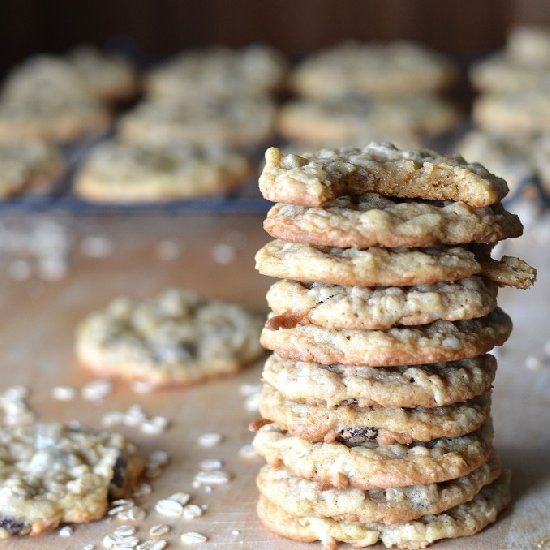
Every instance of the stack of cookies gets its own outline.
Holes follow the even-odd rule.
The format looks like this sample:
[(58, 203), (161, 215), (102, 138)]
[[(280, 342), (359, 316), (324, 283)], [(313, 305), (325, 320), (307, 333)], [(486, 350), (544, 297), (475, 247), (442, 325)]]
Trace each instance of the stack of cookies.
[(284, 279), (272, 285), (267, 296), (271, 311), (260, 342), (274, 352), (265, 365), (260, 409), (263, 419), (256, 422), (255, 450), (267, 460), (258, 477), (260, 519), (270, 529), (286, 537), (303, 541), (321, 540), (328, 549), (340, 541), (363, 547), (380, 541), (388, 547), (423, 548), (436, 540), (473, 534), (492, 522), (509, 501), (509, 479), (502, 471), (492, 445), (491, 390), (497, 363), (490, 350), (505, 343), (513, 327), (510, 319), (497, 305), (497, 286), (529, 287), (535, 280), (535, 270), (517, 258), (491, 259), (491, 245), (503, 239), (520, 236), (523, 228), (518, 218), (500, 205), (508, 186), (480, 165), (426, 151), (402, 151), (391, 145), (373, 143), (362, 149), (346, 148), (284, 157), (278, 149), (269, 148), (259, 186), (266, 199), (279, 202), (270, 211), (263, 226), (275, 239), (260, 250), (255, 258), (261, 274)]

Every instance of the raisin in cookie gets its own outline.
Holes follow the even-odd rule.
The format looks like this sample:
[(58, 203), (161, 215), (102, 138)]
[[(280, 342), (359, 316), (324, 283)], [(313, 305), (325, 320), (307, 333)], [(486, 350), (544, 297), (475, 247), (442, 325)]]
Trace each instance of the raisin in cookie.
[(78, 358), (85, 368), (104, 376), (112, 376), (130, 380), (142, 379), (159, 386), (192, 383), (211, 377), (234, 372), (260, 356), (262, 352), (258, 342), (261, 326), (261, 319), (236, 305), (217, 301), (203, 300), (191, 291), (171, 289), (163, 292), (157, 297), (146, 300), (135, 300), (120, 298), (114, 301), (102, 312), (90, 314), (79, 326), (76, 345)]
[(290, 434), (298, 436), (309, 441), (338, 441), (355, 444), (375, 440), (384, 445), (399, 444), (410, 444), (416, 441), (429, 441), (443, 437), (457, 437), (475, 431), (488, 420), (491, 401), (489, 395), (480, 396), (465, 402), (457, 403), (441, 407), (388, 408), (382, 407), (363, 407), (351, 400), (330, 408), (323, 404), (293, 401), (288, 399), (280, 392), (268, 384), (264, 384), (260, 398), (259, 410), (263, 418), (274, 422)]
[(257, 479), (258, 489), (266, 498), (289, 514), (300, 517), (309, 516), (322, 517), (351, 522), (392, 524), (410, 521), (428, 514), (438, 514), (453, 507), (472, 500), (483, 487), (493, 482), (500, 475), (501, 470), (497, 457), (493, 454), (488, 462), (465, 476), (444, 482), (410, 486), (402, 488), (376, 489), (368, 491), (352, 488), (319, 490), (317, 483), (297, 477), (284, 468), (275, 468), (266, 465), (261, 469)]
[(471, 399), (490, 390), (496, 371), (497, 365), (494, 356), (488, 355), (453, 362), (423, 365), (382, 368), (375, 368), (362, 365), (353, 365), (309, 363), (284, 359), (273, 353), (267, 360), (262, 373), (263, 380), (278, 390), (287, 399), (331, 407), (347, 402), (352, 402), (365, 407), (437, 407)]
[(0, 538), (7, 538), (14, 535), (36, 535), (55, 528), (61, 523), (82, 523), (99, 519), (105, 514), (110, 500), (129, 496), (137, 484), (145, 462), (135, 446), (117, 433), (70, 427), (62, 424), (51, 423), (0, 428), (0, 448), (2, 456), (0, 499)]
[(474, 276), (451, 283), (443, 282), (407, 287), (382, 287), (378, 288), (346, 287), (323, 283), (304, 283), (286, 280), (278, 281), (271, 286), (267, 294), (267, 301), (273, 313), (269, 320), (271, 328), (281, 327), (290, 328), (299, 324), (311, 324), (336, 330), (343, 329), (385, 329), (397, 325), (419, 325), (441, 320), (453, 321), (476, 318), (486, 315), (496, 308), (497, 286), (490, 281)]
[(341, 488), (351, 486), (366, 490), (377, 488), (399, 487), (440, 482), (466, 475), (487, 462), (492, 449), (493, 430), (490, 421), (476, 432), (456, 438), (444, 438), (428, 442), (405, 445), (381, 445), (374, 441), (365, 441), (355, 445), (338, 442), (310, 442), (282, 431), (278, 424), (267, 424), (259, 428), (253, 442), (256, 451), (265, 458), (268, 464), (275, 467), (283, 466), (296, 476), (318, 482), (325, 489), (330, 487)]
[(267, 528), (284, 537), (304, 542), (322, 541), (326, 548), (335, 548), (336, 542), (345, 542), (357, 547), (365, 547), (382, 542), (385, 547), (411, 550), (425, 548), (437, 540), (473, 535), (495, 521), (498, 515), (510, 501), (509, 475), (503, 474), (499, 479), (483, 488), (471, 501), (454, 507), (440, 514), (422, 516), (419, 520), (387, 525), (380, 523), (366, 523), (339, 521), (313, 516), (299, 517), (288, 513), (265, 497), (260, 497), (257, 510), (261, 521)]
[(328, 246), (365, 248), (374, 246), (395, 247), (414, 247), (464, 244), (473, 242), (492, 243), (509, 238), (519, 237), (523, 231), (523, 227), (517, 216), (508, 212), (500, 205), (476, 208), (461, 202), (448, 202), (437, 204), (418, 201), (398, 201), (385, 198), (373, 193), (368, 193), (359, 197), (341, 197), (321, 208), (312, 208), (288, 204), (277, 204), (271, 208), (264, 222), (264, 229), (272, 236), (286, 241)]
[(75, 191), (81, 197), (96, 201), (151, 201), (223, 194), (244, 183), (252, 173), (249, 162), (243, 155), (220, 148), (195, 146), (183, 143), (175, 143), (162, 146), (142, 144), (127, 144), (110, 141), (97, 146), (83, 164), (75, 182)]
[(312, 325), (297, 325), (292, 328), (271, 329), (268, 322), (262, 331), (261, 342), (264, 347), (274, 351), (281, 357), (298, 361), (307, 361), (329, 364), (339, 363), (351, 365), (363, 364), (374, 367), (381, 367), (443, 362), (469, 358), (484, 354), (494, 347), (503, 345), (510, 335), (512, 328), (511, 318), (498, 307), (492, 313), (479, 319), (452, 322), (446, 321), (437, 321), (431, 324), (405, 328), (396, 327), (385, 330), (356, 330), (352, 329), (336, 331)]
[(341, 196), (347, 195), (354, 196), (372, 192), (391, 197), (460, 201), (475, 207), (492, 205), (500, 201), (508, 192), (506, 182), (491, 173), (478, 163), (469, 163), (460, 157), (446, 157), (428, 150), (405, 151), (399, 149), (393, 145), (373, 142), (363, 148), (353, 148), (325, 149), (312, 153), (300, 155), (285, 155), (277, 148), (268, 148), (265, 157), (266, 163), (259, 180), (259, 187), (265, 199), (272, 201), (314, 207), (321, 207)]

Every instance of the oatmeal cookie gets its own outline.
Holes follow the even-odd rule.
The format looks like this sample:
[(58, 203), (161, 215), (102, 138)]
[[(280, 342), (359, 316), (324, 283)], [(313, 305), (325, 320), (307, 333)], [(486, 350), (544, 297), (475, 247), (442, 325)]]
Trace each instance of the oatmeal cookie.
[(461, 202), (448, 202), (437, 204), (415, 201), (395, 201), (373, 193), (367, 193), (358, 197), (341, 197), (321, 208), (311, 208), (289, 204), (276, 204), (270, 210), (264, 222), (264, 229), (272, 236), (286, 241), (328, 246), (365, 248), (374, 246), (395, 247), (414, 247), (464, 244), (473, 242), (490, 243), (521, 236), (523, 227), (517, 216), (505, 210), (500, 204), (489, 207), (473, 207)]
[(460, 157), (446, 157), (428, 150), (407, 151), (399, 149), (393, 145), (373, 142), (363, 148), (323, 149), (317, 152), (300, 155), (285, 155), (275, 147), (267, 149), (265, 157), (266, 163), (259, 180), (259, 187), (265, 199), (272, 201), (314, 207), (321, 207), (341, 196), (347, 195), (354, 196), (372, 192), (391, 197), (460, 201), (475, 207), (492, 205), (500, 201), (508, 192), (506, 182), (491, 173), (478, 163), (469, 163)]
[(324, 283), (304, 283), (287, 280), (276, 281), (267, 292), (267, 302), (274, 314), (270, 319), (270, 326), (275, 329), (279, 326), (290, 328), (298, 324), (311, 324), (333, 329), (385, 329), (397, 325), (419, 325), (441, 320), (453, 321), (471, 319), (486, 315), (496, 308), (497, 285), (480, 277), (474, 276), (451, 283), (444, 282), (406, 287), (381, 287), (377, 288), (347, 287)]
[(385, 547), (411, 550), (425, 548), (437, 540), (473, 535), (495, 521), (498, 515), (510, 501), (509, 475), (505, 473), (493, 483), (483, 488), (471, 501), (454, 507), (440, 514), (422, 516), (419, 520), (387, 525), (380, 523), (364, 523), (340, 521), (312, 516), (300, 517), (289, 514), (262, 495), (258, 504), (258, 514), (262, 522), (267, 528), (284, 537), (304, 542), (322, 541), (326, 548), (334, 548), (337, 542), (345, 542), (357, 547), (365, 547), (381, 542)]
[(354, 445), (337, 442), (310, 442), (282, 431), (277, 424), (264, 424), (257, 432), (253, 444), (257, 452), (264, 457), (269, 465), (276, 467), (284, 467), (296, 476), (319, 482), (321, 489), (352, 487), (367, 490), (378, 488), (399, 487), (442, 482), (464, 476), (486, 463), (492, 452), (493, 426), (489, 423), (476, 432), (456, 438), (444, 438), (424, 443), (384, 445), (369, 441)]
[(261, 319), (236, 305), (217, 301), (201, 299), (191, 291), (170, 289), (153, 298), (145, 300), (118, 299), (109, 304), (104, 311), (90, 315), (79, 325), (76, 346), (78, 358), (84, 367), (102, 376), (112, 376), (130, 380), (143, 379), (156, 386), (188, 384), (219, 375), (233, 373), (260, 356), (262, 352), (258, 342), (261, 325)]
[(264, 347), (274, 351), (281, 357), (298, 361), (307, 361), (329, 364), (339, 363), (351, 365), (362, 364), (373, 367), (381, 367), (443, 362), (472, 358), (490, 351), (493, 347), (503, 345), (511, 334), (512, 324), (509, 316), (498, 307), (487, 316), (478, 319), (452, 322), (448, 321), (437, 321), (431, 324), (404, 328), (396, 327), (384, 330), (361, 330), (351, 329), (336, 331), (312, 325), (297, 325), (293, 328), (270, 328), (268, 321), (261, 334), (261, 342)]
[(355, 488), (333, 489), (320, 490), (318, 485), (314, 482), (297, 477), (284, 468), (275, 468), (266, 465), (261, 469), (257, 479), (258, 489), (267, 499), (290, 515), (301, 517), (309, 516), (330, 518), (337, 521), (392, 524), (410, 521), (428, 514), (439, 514), (453, 507), (472, 500), (483, 487), (493, 482), (502, 472), (496, 455), (492, 455), (488, 462), (465, 476), (444, 482), (410, 486), (402, 488), (376, 489), (365, 491)]
[(264, 384), (260, 399), (259, 410), (263, 418), (274, 422), (290, 434), (297, 436), (309, 441), (339, 441), (350, 444), (355, 444), (367, 441), (378, 441), (381, 445), (410, 444), (416, 441), (429, 441), (443, 437), (457, 437), (473, 432), (488, 420), (491, 400), (488, 395), (480, 396), (468, 401), (440, 407), (389, 408), (360, 406), (352, 399), (329, 408), (324, 404), (314, 404), (289, 400), (281, 393), (268, 384)]
[(16, 535), (36, 535), (55, 528), (61, 523), (82, 523), (99, 519), (106, 513), (109, 501), (129, 496), (136, 486), (144, 466), (144, 460), (135, 446), (126, 440), (121, 434), (73, 427), (56, 423), (0, 428), (0, 450), (2, 457), (2, 470), (0, 474), (0, 538), (6, 538)]
[(181, 143), (168, 144), (164, 146), (141, 144), (126, 144), (112, 141), (99, 144), (84, 162), (75, 180), (75, 190), (78, 195), (86, 199), (102, 201), (138, 201), (176, 199), (190, 197), (223, 194), (244, 183), (252, 174), (251, 166), (242, 154), (215, 147), (204, 147)]
[(350, 401), (362, 407), (432, 407), (448, 405), (460, 401), (464, 401), (490, 391), (497, 367), (495, 356), (487, 355), (453, 362), (423, 365), (382, 368), (369, 367), (364, 365), (347, 365), (337, 364), (327, 365), (286, 360), (273, 353), (267, 360), (262, 373), (263, 380), (278, 390), (287, 399), (331, 407)]

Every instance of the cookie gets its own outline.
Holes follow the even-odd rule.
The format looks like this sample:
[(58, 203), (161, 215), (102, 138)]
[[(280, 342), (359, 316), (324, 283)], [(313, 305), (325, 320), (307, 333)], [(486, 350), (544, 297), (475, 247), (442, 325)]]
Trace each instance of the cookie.
[(161, 200), (223, 194), (244, 183), (252, 174), (251, 166), (242, 154), (225, 150), (221, 148), (195, 146), (183, 143), (173, 143), (162, 146), (147, 144), (126, 144), (113, 141), (102, 142), (95, 148), (84, 162), (75, 180), (75, 192), (81, 197), (92, 200), (125, 201)]
[(315, 99), (298, 100), (283, 105), (279, 111), (277, 119), (277, 129), (287, 139), (325, 146), (331, 143), (358, 143), (358, 137), (370, 134), (375, 134), (386, 139), (401, 132), (416, 134), (438, 134), (452, 129), (459, 120), (458, 112), (451, 104), (436, 96), (425, 95), (417, 96), (406, 95), (402, 97), (363, 97), (353, 96), (340, 99), (319, 100)]
[(267, 359), (262, 374), (263, 380), (274, 387), (288, 399), (332, 407), (351, 401), (362, 407), (434, 407), (447, 405), (460, 401), (466, 401), (489, 391), (495, 376), (497, 364), (492, 354), (454, 362), (424, 365), (383, 368), (375, 368), (362, 365), (344, 365), (340, 364), (324, 365), (317, 363), (297, 362), (283, 359), (274, 353)]
[(501, 470), (497, 457), (493, 454), (487, 463), (465, 476), (437, 484), (417, 485), (401, 488), (377, 489), (366, 491), (354, 488), (320, 490), (316, 483), (293, 475), (287, 469), (265, 466), (260, 470), (257, 480), (257, 485), (261, 494), (272, 503), (292, 516), (305, 517), (309, 516), (333, 519), (337, 521), (391, 524), (407, 522), (429, 514), (439, 514), (453, 507), (472, 500), (481, 489), (499, 477)]
[(0, 448), (2, 457), (0, 513), (0, 538), (6, 538), (16, 535), (36, 535), (55, 528), (61, 523), (82, 523), (99, 519), (107, 512), (109, 500), (130, 496), (137, 483), (144, 466), (144, 460), (135, 446), (126, 440), (121, 434), (73, 427), (56, 423), (30, 425), (0, 428)]
[(342, 488), (350, 486), (365, 490), (444, 482), (466, 475), (487, 462), (490, 454), (493, 435), (492, 425), (489, 423), (476, 432), (456, 438), (444, 438), (428, 442), (409, 445), (380, 445), (376, 442), (370, 441), (353, 446), (338, 442), (310, 442), (284, 432), (275, 424), (266, 424), (259, 429), (253, 441), (254, 448), (272, 467), (284, 467), (296, 476), (318, 482), (323, 490), (331, 487)]
[(499, 260), (479, 255), (479, 261), (482, 267), (483, 276), (500, 286), (507, 286), (524, 290), (529, 288), (535, 283), (537, 276), (537, 270), (522, 260), (515, 257), (508, 256), (504, 256)]
[(49, 141), (64, 142), (73, 140), (87, 134), (104, 131), (110, 123), (110, 116), (86, 88), (73, 69), (66, 63), (54, 58), (37, 56), (13, 70), (6, 80), (0, 102), (0, 141), (24, 141), (30, 139), (43, 139)]
[(130, 63), (121, 57), (107, 54), (88, 46), (82, 46), (75, 49), (68, 54), (67, 59), (91, 94), (100, 101), (108, 103), (113, 103), (131, 99), (137, 93), (137, 81), (135, 72)]
[(335, 548), (336, 542), (345, 542), (357, 547), (364, 547), (376, 544), (380, 541), (388, 548), (415, 549), (425, 548), (432, 543), (442, 539), (473, 535), (495, 521), (499, 513), (506, 507), (510, 500), (509, 474), (505, 473), (494, 482), (481, 490), (471, 501), (457, 506), (438, 515), (425, 515), (417, 520), (390, 525), (374, 523), (340, 522), (330, 519), (311, 516), (299, 517), (288, 513), (266, 498), (261, 496), (257, 510), (261, 521), (267, 528), (284, 537), (303, 542), (322, 541), (325, 548)]
[(79, 326), (76, 345), (78, 358), (84, 367), (102, 376), (112, 376), (130, 380), (143, 379), (156, 386), (185, 385), (215, 376), (233, 373), (262, 354), (258, 341), (261, 325), (261, 318), (245, 311), (239, 306), (218, 301), (201, 299), (191, 291), (172, 289), (163, 292), (156, 297), (144, 300), (118, 299), (109, 304), (104, 311), (89, 315)]
[(261, 95), (276, 91), (280, 88), (286, 73), (286, 62), (278, 52), (264, 45), (255, 44), (239, 50), (218, 47), (197, 51), (187, 51), (151, 71), (146, 75), (145, 82), (146, 91), (153, 96), (189, 97), (194, 98), (202, 96), (211, 97), (217, 95), (226, 96), (252, 94)]
[(478, 130), (470, 130), (459, 142), (456, 147), (457, 153), (472, 161), (479, 162), (485, 166), (493, 173), (498, 175), (506, 180), (511, 192), (526, 181), (533, 179), (535, 168), (535, 164), (533, 160), (533, 150), (536, 150), (536, 140), (513, 135), (505, 136), (494, 135)]
[(359, 197), (341, 197), (321, 208), (311, 208), (289, 204), (276, 204), (270, 210), (264, 222), (264, 229), (272, 236), (286, 241), (328, 246), (365, 248), (374, 246), (395, 247), (410, 247), (463, 244), (473, 242), (490, 243), (521, 236), (523, 227), (517, 216), (508, 212), (500, 205), (475, 208), (460, 202), (449, 202), (438, 204), (414, 201), (397, 201), (382, 197), (374, 193), (368, 193)]
[(480, 277), (475, 276), (450, 283), (445, 282), (407, 287), (382, 287), (378, 288), (346, 287), (323, 283), (304, 283), (286, 280), (277, 281), (269, 289), (266, 297), (273, 314), (269, 321), (271, 328), (283, 327), (290, 328), (298, 324), (311, 324), (336, 330), (343, 329), (385, 329), (395, 325), (419, 325), (441, 320), (453, 321), (471, 319), (486, 315), (496, 308), (497, 288), (495, 284)]
[(462, 247), (416, 248), (386, 248), (372, 247), (366, 250), (354, 248), (345, 249), (284, 242), (278, 239), (268, 243), (258, 251), (255, 257), (257, 270), (264, 275), (279, 278), (285, 278), (305, 282), (317, 282), (332, 283), (345, 286), (410, 286), (445, 281), (453, 281), (467, 277), (480, 272), (481, 268), (473, 253)]
[(350, 329), (337, 331), (312, 325), (297, 325), (292, 328), (271, 329), (268, 322), (262, 331), (261, 342), (265, 348), (275, 351), (280, 357), (297, 361), (307, 361), (329, 364), (339, 363), (351, 365), (362, 364), (373, 367), (379, 367), (444, 362), (471, 358), (486, 353), (494, 347), (503, 345), (511, 334), (512, 324), (509, 316), (497, 307), (492, 313), (478, 319), (452, 322), (446, 321), (437, 321), (428, 325), (421, 325), (410, 328), (395, 327), (385, 330), (362, 330)]
[(489, 172), (479, 164), (466, 162), (462, 157), (445, 157), (428, 150), (407, 151), (399, 149), (393, 145), (373, 142), (361, 149), (355, 148), (326, 149), (313, 153), (301, 155), (283, 155), (278, 148), (268, 148), (265, 157), (266, 163), (259, 180), (259, 186), (264, 198), (271, 201), (313, 207), (321, 207), (341, 196), (347, 195), (355, 196), (373, 192), (392, 197), (460, 201), (475, 207), (486, 206), (499, 202), (508, 192), (506, 182)]
[(311, 55), (299, 64), (291, 76), (290, 85), (300, 95), (317, 98), (340, 98), (352, 95), (393, 95), (398, 96), (436, 91), (447, 86), (454, 80), (456, 75), (454, 67), (446, 58), (439, 54), (410, 42), (400, 41), (387, 44), (365, 44), (349, 41)]
[(514, 92), (485, 94), (475, 100), (473, 107), (473, 120), (483, 131), (500, 135), (524, 136), (528, 137), (550, 131), (550, 97), (544, 87), (542, 88), (529, 88)]
[(222, 145), (233, 147), (251, 147), (262, 143), (272, 137), (275, 111), (272, 101), (265, 97), (240, 96), (218, 97), (206, 96), (191, 100), (177, 96), (144, 101), (128, 113), (122, 116), (119, 123), (119, 133), (122, 140), (131, 143), (148, 143), (162, 146), (177, 142), (189, 142), (207, 146)]
[(40, 193), (50, 188), (53, 181), (61, 176), (64, 169), (64, 162), (58, 149), (51, 145), (41, 141), (26, 141), (18, 143), (0, 143), (0, 164), (1, 168), (0, 177), (0, 197), (4, 198), (23, 193)]
[(479, 429), (489, 418), (490, 400), (488, 395), (477, 397), (468, 401), (441, 407), (388, 408), (359, 406), (353, 399), (330, 408), (323, 404), (313, 404), (306, 402), (298, 402), (287, 399), (269, 384), (264, 384), (260, 399), (259, 410), (263, 418), (275, 422), (282, 430), (309, 441), (339, 441), (349, 444), (355, 444), (367, 441), (378, 441), (381, 445), (410, 444), (416, 441), (429, 441), (443, 437), (458, 437)]

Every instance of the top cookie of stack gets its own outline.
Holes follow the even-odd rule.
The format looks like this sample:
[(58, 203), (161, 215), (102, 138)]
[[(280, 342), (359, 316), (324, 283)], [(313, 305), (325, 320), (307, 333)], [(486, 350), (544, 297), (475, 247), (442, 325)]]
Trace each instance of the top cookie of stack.
[(261, 344), (274, 352), (264, 368), (256, 449), (268, 462), (258, 477), (260, 518), (270, 529), (296, 540), (340, 540), (361, 546), (382, 542), (404, 548), (423, 547), (435, 540), (475, 533), (493, 520), (510, 497), (491, 444), (490, 391), (496, 368), (495, 358), (485, 354), (508, 339), (512, 327), (510, 318), (497, 306), (497, 286), (530, 287), (536, 271), (518, 258), (491, 259), (490, 251), (497, 241), (522, 235), (523, 228), (517, 216), (506, 211), (499, 202), (507, 193), (507, 184), (480, 165), (426, 151), (403, 151), (390, 144), (372, 143), (363, 148), (328, 149), (301, 155), (283, 155), (277, 148), (269, 148), (259, 186), (265, 199), (278, 202), (268, 214), (263, 227), (276, 239), (263, 247), (256, 256), (256, 267), (262, 274), (284, 279), (273, 284), (266, 297), (272, 310), (262, 334)]

